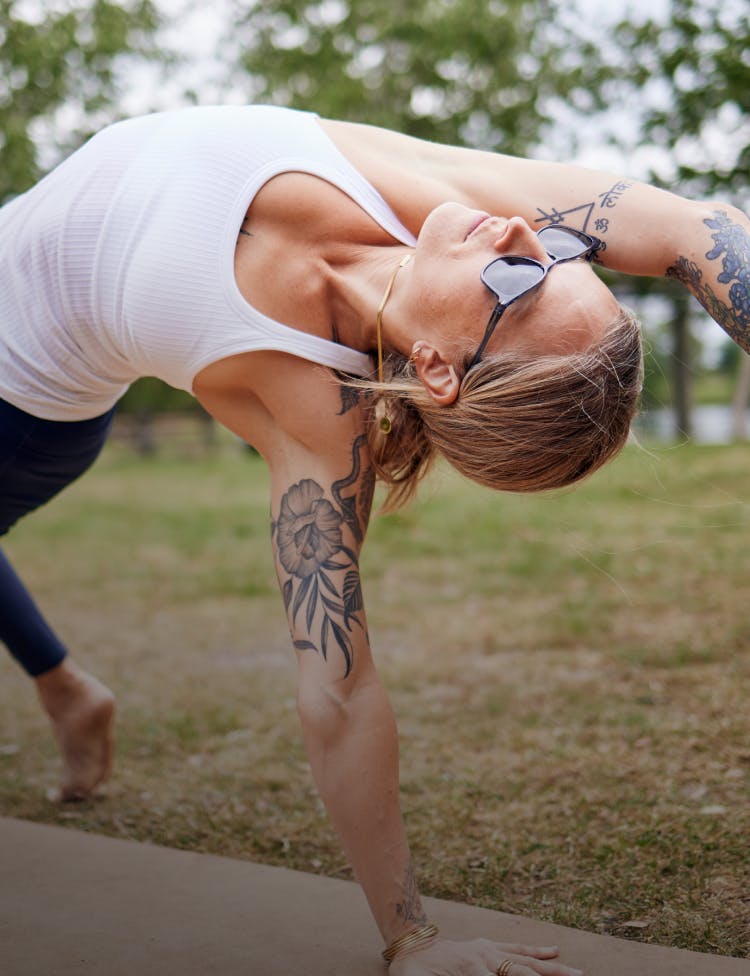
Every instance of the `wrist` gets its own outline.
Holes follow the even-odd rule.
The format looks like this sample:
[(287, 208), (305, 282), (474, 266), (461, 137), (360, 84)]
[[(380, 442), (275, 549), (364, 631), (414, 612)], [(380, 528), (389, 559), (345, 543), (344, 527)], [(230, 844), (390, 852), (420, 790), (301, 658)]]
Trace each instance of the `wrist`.
[(397, 957), (408, 954), (419, 949), (427, 948), (435, 941), (439, 933), (437, 926), (432, 923), (425, 923), (394, 939), (382, 952), (382, 957), (388, 965)]

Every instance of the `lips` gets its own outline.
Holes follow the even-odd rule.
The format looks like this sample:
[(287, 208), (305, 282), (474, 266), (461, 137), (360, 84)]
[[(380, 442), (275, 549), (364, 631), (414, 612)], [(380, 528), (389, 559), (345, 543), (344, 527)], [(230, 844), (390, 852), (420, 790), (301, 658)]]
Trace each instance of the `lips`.
[(464, 240), (467, 240), (480, 225), (490, 217), (490, 215), (484, 212), (480, 212), (475, 217)]

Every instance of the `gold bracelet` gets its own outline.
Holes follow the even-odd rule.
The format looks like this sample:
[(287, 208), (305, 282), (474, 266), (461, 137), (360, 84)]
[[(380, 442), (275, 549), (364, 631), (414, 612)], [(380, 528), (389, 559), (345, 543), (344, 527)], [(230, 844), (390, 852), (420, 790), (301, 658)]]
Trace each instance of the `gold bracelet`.
[(383, 960), (389, 965), (394, 958), (405, 951), (414, 949), (430, 943), (438, 934), (438, 927), (431, 922), (410, 931), (392, 941), (382, 953)]

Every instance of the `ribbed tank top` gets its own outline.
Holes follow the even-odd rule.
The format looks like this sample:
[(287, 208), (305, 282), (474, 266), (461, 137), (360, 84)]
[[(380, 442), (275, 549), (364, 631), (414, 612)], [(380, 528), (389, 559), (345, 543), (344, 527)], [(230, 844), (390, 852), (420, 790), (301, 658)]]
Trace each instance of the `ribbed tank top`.
[(233, 354), (257, 350), (280, 350), (360, 377), (373, 371), (371, 357), (266, 317), (245, 301), (234, 277), (234, 252), (239, 228), (252, 199), (265, 182), (282, 172), (299, 171), (322, 177), (345, 192), (397, 241), (413, 246), (416, 239), (399, 221), (383, 198), (339, 152), (312, 114), (268, 106), (194, 107), (116, 123), (100, 132), (29, 191), (0, 209), (0, 397), (43, 419), (76, 420), (97, 416), (111, 407), (136, 378), (155, 375), (175, 387), (191, 392), (194, 376), (209, 363)]

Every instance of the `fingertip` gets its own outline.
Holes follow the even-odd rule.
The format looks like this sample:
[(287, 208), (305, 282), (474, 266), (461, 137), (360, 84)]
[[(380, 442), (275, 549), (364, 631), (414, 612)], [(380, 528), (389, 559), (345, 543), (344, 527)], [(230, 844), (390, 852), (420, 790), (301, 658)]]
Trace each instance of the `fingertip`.
[(559, 955), (559, 946), (532, 946), (526, 945), (524, 946), (518, 946), (517, 950), (520, 954), (529, 956), (534, 958), (541, 959), (553, 958)]

